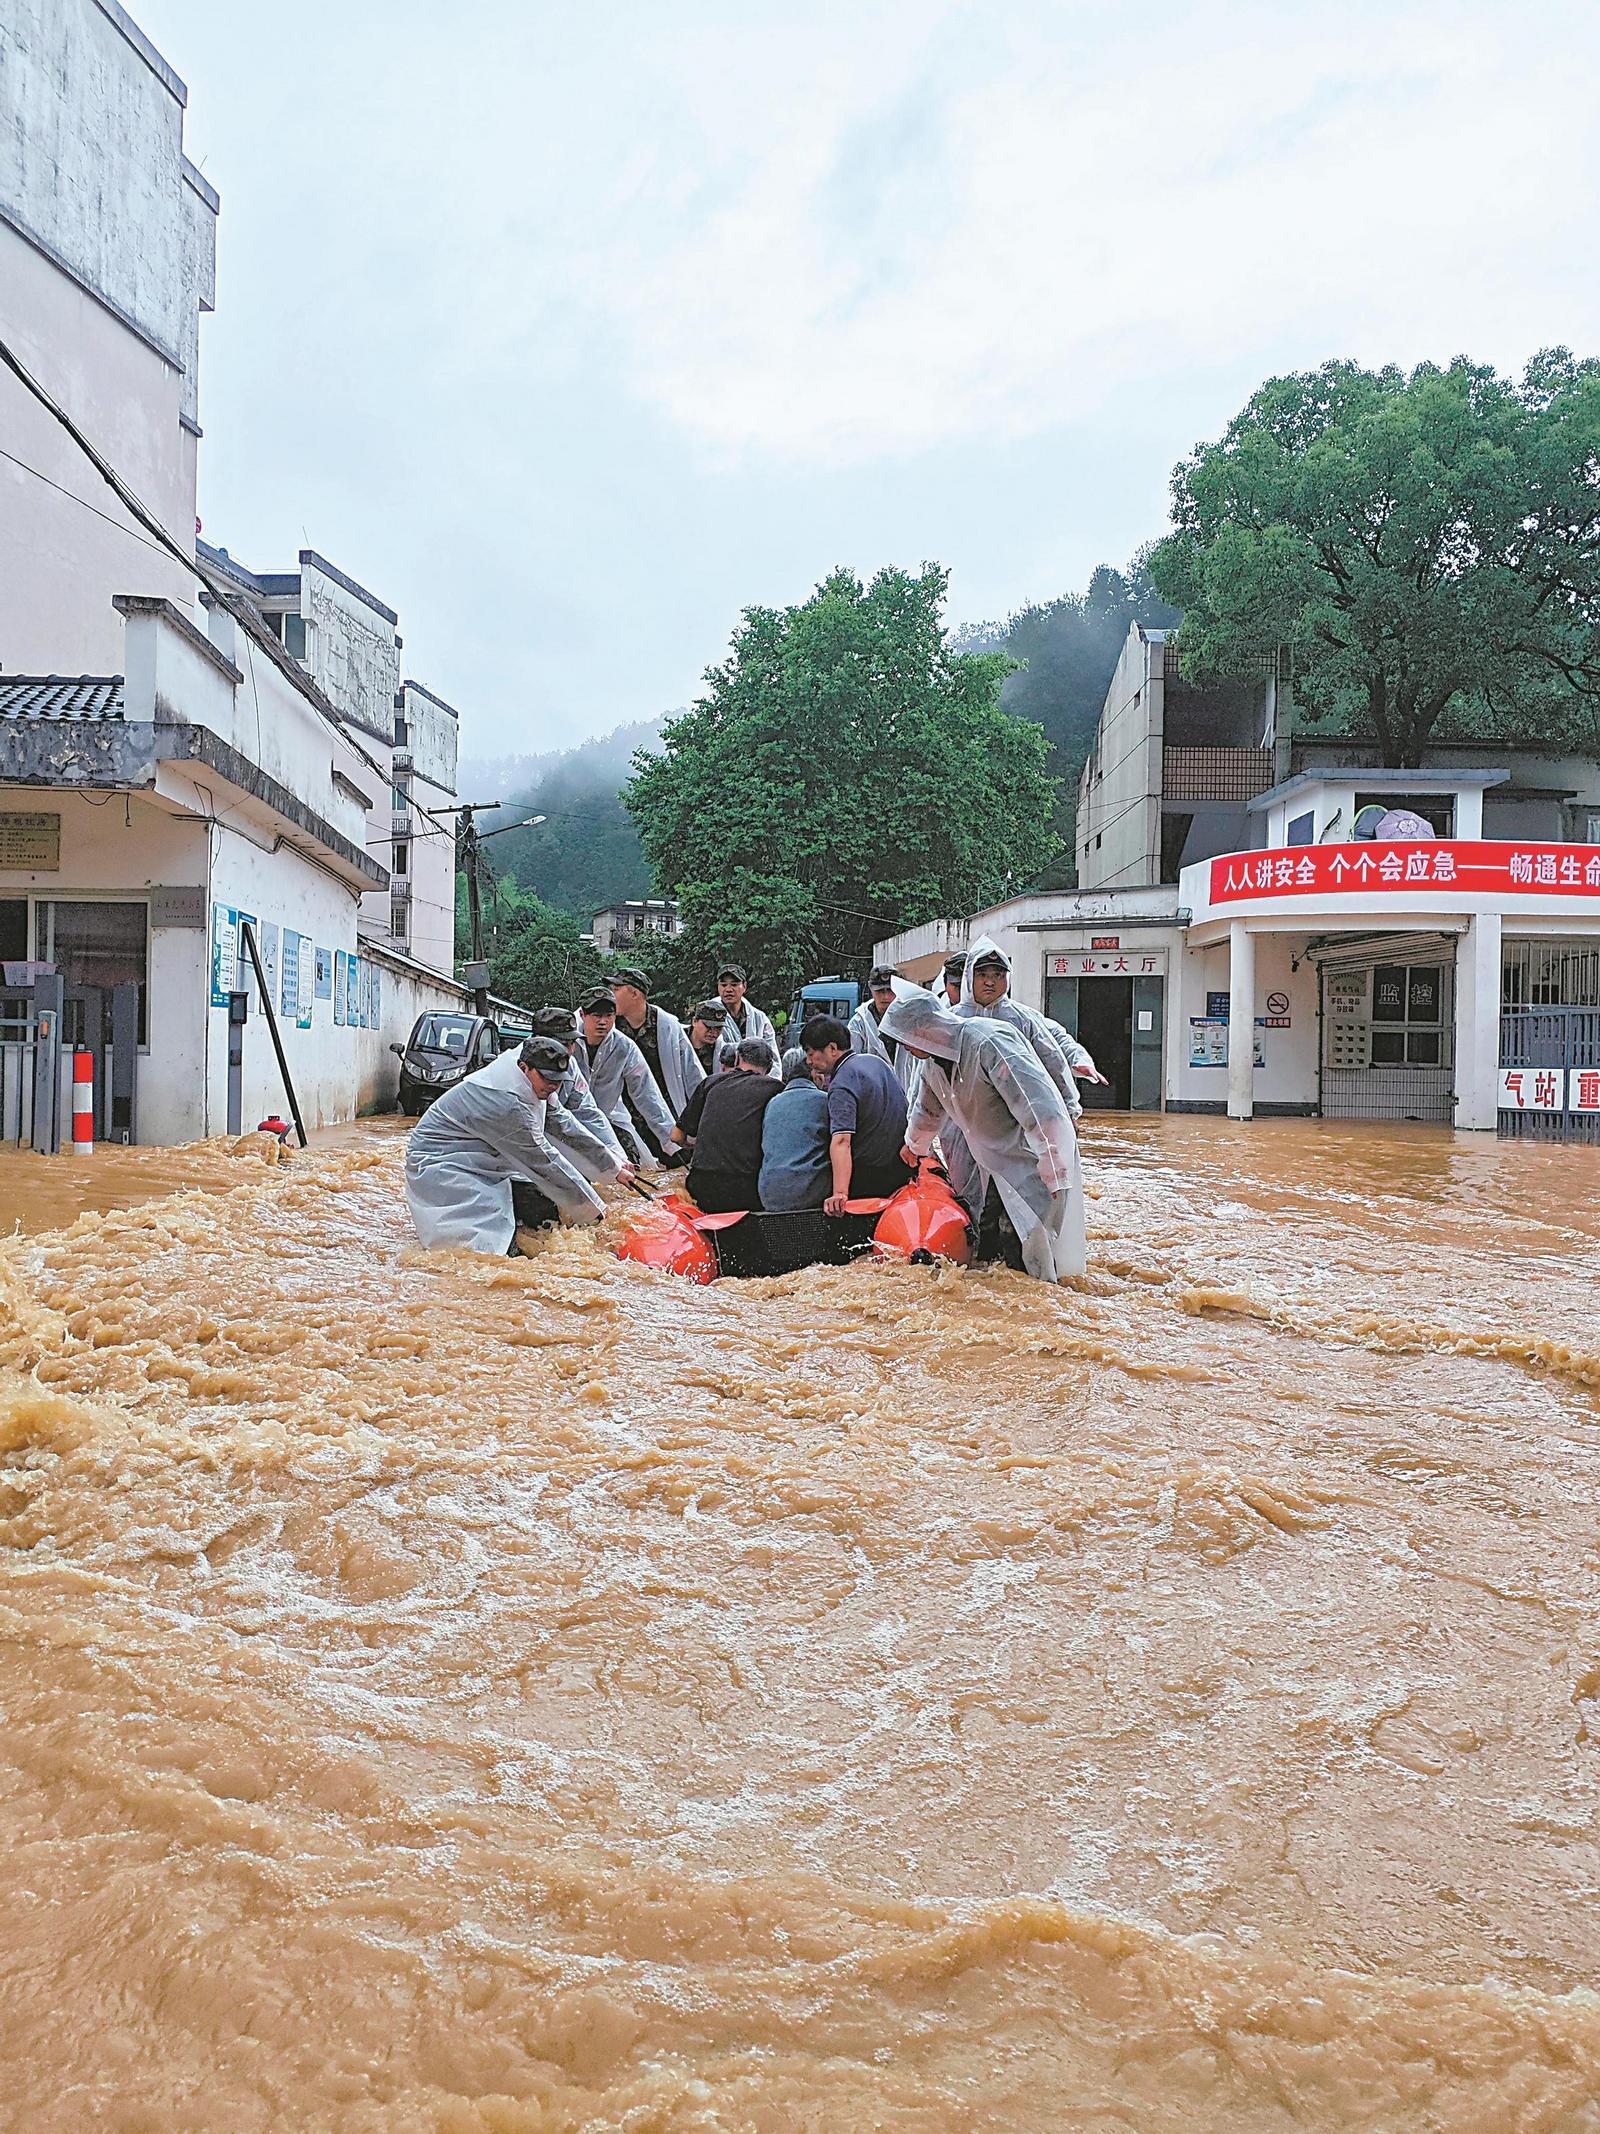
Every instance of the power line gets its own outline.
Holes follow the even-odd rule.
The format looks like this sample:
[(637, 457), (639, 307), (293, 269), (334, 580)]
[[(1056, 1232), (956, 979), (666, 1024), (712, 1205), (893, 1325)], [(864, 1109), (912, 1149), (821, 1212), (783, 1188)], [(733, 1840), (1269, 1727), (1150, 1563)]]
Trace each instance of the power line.
[(91, 514), (126, 537), (159, 553), (166, 553), (159, 544), (100, 510), (94, 505), (17, 456), (0, 447), (0, 459), (4, 459)]

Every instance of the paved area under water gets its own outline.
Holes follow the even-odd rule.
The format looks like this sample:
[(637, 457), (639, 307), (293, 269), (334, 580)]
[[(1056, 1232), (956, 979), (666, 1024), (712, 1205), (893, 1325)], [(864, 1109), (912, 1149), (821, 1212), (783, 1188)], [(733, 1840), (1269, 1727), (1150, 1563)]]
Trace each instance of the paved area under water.
[(559, 1235), (528, 1262), (418, 1252), (406, 1224), (393, 1126), (270, 1168), (254, 1148), (115, 1153), (52, 1171), (0, 1156), (0, 1269), (0, 2120), (20, 2128), (441, 2130), (678, 2129), (1600, 2129), (1600, 1153), (1307, 1123), (1094, 1119), (1086, 1131), (1092, 1274), (1058, 1293), (1006, 1273), (856, 1267), (699, 1291), (612, 1259), (595, 1233)]

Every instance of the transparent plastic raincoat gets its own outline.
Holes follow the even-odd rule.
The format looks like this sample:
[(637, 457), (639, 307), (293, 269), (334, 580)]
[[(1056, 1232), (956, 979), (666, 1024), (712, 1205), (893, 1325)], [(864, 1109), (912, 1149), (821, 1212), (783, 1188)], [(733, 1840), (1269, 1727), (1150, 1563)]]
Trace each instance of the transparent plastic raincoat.
[(664, 1147), (669, 1144), (675, 1121), (638, 1045), (615, 1025), (592, 1050), (580, 1037), (578, 1060), (596, 1104), (614, 1126), (632, 1134), (633, 1128), (624, 1095), (631, 1097), (645, 1123)]
[[(891, 1059), (883, 1038), (881, 1026), (870, 997), (850, 1015), (848, 1026), (853, 1051), (884, 1059), (891, 1065), (903, 1090), (910, 1096), (916, 1077), (918, 1062), (897, 1046), (895, 1057)], [(897, 975), (891, 981), (896, 1001), (923, 990)]]
[(948, 1155), (947, 1124), (957, 1128), (979, 1180), (978, 1207), (992, 1180), (1021, 1243), (1024, 1267), (1038, 1278), (1052, 1282), (1083, 1273), (1086, 1260), (1084, 1202), (1077, 1137), (1064, 1101), (1026, 1036), (1009, 1024), (959, 1013), (921, 994), (895, 1003), (883, 1019), (887, 1034), (925, 1054), (907, 1133), (908, 1146), (917, 1154), (927, 1154), (937, 1134)]
[(593, 1224), (601, 1221), (605, 1206), (582, 1172), (603, 1178), (615, 1175), (616, 1161), (560, 1104), (537, 1099), (513, 1049), (488, 1067), (466, 1077), (438, 1098), (408, 1136), (405, 1172), (406, 1203), (423, 1246), (458, 1245), (496, 1254), (506, 1253), (515, 1232), (511, 1180), (528, 1179), (554, 1202), (565, 1224)]
[(1014, 1000), (1009, 991), (990, 1007), (979, 1006), (973, 995), (973, 970), (976, 962), (986, 957), (998, 959), (1010, 974), (1011, 960), (992, 938), (981, 934), (969, 947), (962, 983), (961, 999), (954, 1012), (964, 1017), (983, 1017), (1010, 1025), (1026, 1033), (1075, 1120), (1081, 1113), (1082, 1105), (1073, 1070), (1083, 1065), (1093, 1070), (1094, 1063), (1088, 1051), (1059, 1024)]

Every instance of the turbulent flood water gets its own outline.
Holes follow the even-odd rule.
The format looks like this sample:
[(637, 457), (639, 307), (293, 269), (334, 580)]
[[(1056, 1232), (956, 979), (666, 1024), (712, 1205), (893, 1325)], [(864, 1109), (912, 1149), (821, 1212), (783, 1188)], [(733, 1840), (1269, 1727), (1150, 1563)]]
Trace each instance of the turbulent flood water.
[(612, 1259), (594, 1234), (562, 1234), (526, 1262), (418, 1252), (404, 1216), (393, 1128), (273, 1170), (221, 1148), (116, 1158), (124, 1207), (41, 1232), (40, 1167), (0, 1161), (0, 1227), (34, 1228), (0, 1250), (0, 2119), (21, 2129), (688, 2130), (1600, 2129), (1600, 1154), (1325, 1125), (1090, 1121), (1091, 1276), (1057, 1293), (1010, 1274), (857, 1267), (699, 1291)]

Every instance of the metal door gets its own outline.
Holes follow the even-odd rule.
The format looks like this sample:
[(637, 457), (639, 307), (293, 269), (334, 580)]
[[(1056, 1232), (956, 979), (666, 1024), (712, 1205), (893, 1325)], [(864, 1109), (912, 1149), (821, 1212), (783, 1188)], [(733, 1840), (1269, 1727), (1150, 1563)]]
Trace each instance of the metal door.
[(1130, 1108), (1134, 1110), (1159, 1110), (1162, 1106), (1162, 1071), (1164, 1024), (1164, 980), (1160, 977), (1135, 977), (1132, 982), (1132, 1007)]

